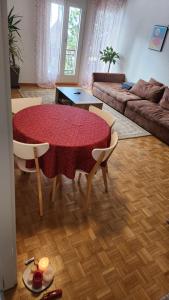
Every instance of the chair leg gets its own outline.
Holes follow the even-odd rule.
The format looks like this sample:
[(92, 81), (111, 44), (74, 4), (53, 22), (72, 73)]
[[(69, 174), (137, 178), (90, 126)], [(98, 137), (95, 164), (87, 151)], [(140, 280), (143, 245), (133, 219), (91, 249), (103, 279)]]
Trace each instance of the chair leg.
[(88, 175), (87, 182), (87, 188), (86, 203), (86, 211), (89, 207), (90, 199), (91, 190), (92, 186), (92, 177), (89, 177)]
[(37, 180), (38, 192), (39, 206), (40, 215), (42, 218), (43, 214), (43, 202), (42, 191), (41, 180), (41, 176), (39, 171), (36, 172)]
[(80, 172), (78, 178), (78, 183), (80, 183), (81, 178), (82, 174)]
[(52, 195), (51, 201), (54, 202), (55, 202), (55, 196), (57, 187), (59, 184), (59, 179), (57, 175), (53, 180)]
[(108, 173), (108, 165), (106, 164), (105, 170), (106, 168), (106, 173)]
[(105, 187), (105, 192), (108, 192), (108, 188), (107, 179), (107, 171), (106, 167), (102, 167), (102, 173)]
[(57, 178), (56, 176), (53, 180), (52, 190), (52, 194), (51, 201), (54, 202), (56, 190), (56, 186)]
[(62, 187), (62, 175), (60, 174), (56, 177), (58, 178), (57, 183), (57, 187), (59, 187), (61, 191)]

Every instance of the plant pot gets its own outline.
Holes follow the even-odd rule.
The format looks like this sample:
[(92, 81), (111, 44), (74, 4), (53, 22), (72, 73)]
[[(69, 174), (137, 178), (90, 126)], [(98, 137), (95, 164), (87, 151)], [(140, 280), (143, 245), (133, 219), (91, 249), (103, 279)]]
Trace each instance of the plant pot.
[(10, 74), (11, 84), (11, 88), (17, 88), (21, 87), (19, 85), (19, 81), (20, 67), (16, 66), (10, 66)]

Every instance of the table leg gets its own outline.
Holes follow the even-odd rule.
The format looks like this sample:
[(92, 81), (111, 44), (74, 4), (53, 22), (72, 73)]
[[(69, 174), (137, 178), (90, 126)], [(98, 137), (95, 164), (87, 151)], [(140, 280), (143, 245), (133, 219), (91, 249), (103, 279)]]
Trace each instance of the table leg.
[(59, 102), (60, 94), (59, 89), (58, 91), (56, 87), (55, 99), (55, 103), (58, 104)]

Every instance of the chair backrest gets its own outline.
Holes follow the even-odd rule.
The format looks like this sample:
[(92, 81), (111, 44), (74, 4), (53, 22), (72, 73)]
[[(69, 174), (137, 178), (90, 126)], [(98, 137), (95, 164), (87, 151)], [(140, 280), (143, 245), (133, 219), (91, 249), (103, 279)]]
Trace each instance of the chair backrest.
[(104, 111), (92, 105), (89, 106), (89, 111), (96, 114), (97, 115), (106, 121), (106, 122), (109, 126), (110, 127), (111, 127), (115, 124), (116, 120), (117, 119), (113, 117), (112, 114), (106, 111)]
[(47, 152), (49, 148), (49, 144), (48, 143), (36, 144), (27, 144), (23, 143), (13, 140), (13, 149), (15, 156), (16, 156), (21, 159), (28, 160), (34, 159), (35, 157), (34, 149), (36, 148), (37, 157), (41, 157), (43, 155)]
[(103, 162), (108, 159), (111, 155), (113, 151), (117, 145), (118, 141), (118, 136), (117, 132), (112, 133), (111, 144), (109, 148), (99, 149), (95, 149), (92, 151), (92, 155), (95, 160), (98, 161), (102, 153), (104, 153), (103, 157), (101, 162)]
[(21, 98), (11, 99), (12, 109), (12, 113), (15, 114), (21, 110), (25, 108), (33, 106), (42, 104), (42, 98), (40, 97), (34, 97), (30, 98)]

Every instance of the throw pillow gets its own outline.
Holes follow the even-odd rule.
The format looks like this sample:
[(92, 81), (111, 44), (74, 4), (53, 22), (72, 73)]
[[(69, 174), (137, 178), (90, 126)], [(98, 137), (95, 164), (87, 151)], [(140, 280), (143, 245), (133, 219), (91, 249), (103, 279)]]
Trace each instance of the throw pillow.
[(169, 110), (169, 88), (167, 87), (166, 86), (165, 91), (161, 100), (160, 101), (160, 106), (165, 109)]
[(142, 99), (146, 99), (156, 103), (160, 101), (164, 92), (165, 87), (163, 85), (162, 87), (145, 81), (141, 79), (130, 89), (130, 92), (142, 98)]
[(163, 85), (164, 87), (164, 84), (158, 81), (153, 78), (150, 78), (149, 83), (151, 83), (162, 87)]
[(134, 83), (130, 82), (123, 82), (122, 85), (122, 89), (126, 89), (129, 90), (133, 87)]

